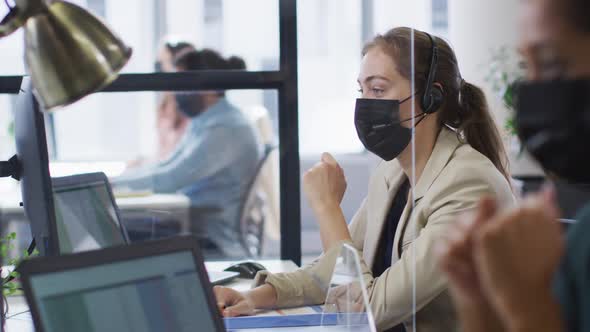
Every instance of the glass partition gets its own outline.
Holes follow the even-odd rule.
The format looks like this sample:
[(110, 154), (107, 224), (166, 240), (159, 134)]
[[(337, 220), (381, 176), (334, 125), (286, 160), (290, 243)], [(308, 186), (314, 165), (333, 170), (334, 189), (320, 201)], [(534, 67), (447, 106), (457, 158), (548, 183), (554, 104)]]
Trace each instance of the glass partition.
[(215, 91), (118, 93), (98, 94), (89, 97), (52, 115), (55, 140), (55, 159), (49, 164), (52, 176), (98, 170), (108, 175), (119, 203), (122, 219), (132, 242), (190, 232), (200, 237), (206, 258), (211, 259), (278, 256), (279, 221), (278, 136), (271, 112), (276, 110), (276, 92), (247, 90), (242, 91)]
[[(398, 27), (393, 20), (387, 29), (379, 31), (382, 35), (362, 42), (361, 35), (348, 41), (348, 45), (357, 45), (357, 49), (348, 47), (330, 56), (333, 60), (315, 70), (315, 77), (325, 78), (325, 82), (316, 79), (316, 84), (324, 83), (332, 89), (314, 91), (314, 98), (323, 99), (340, 94), (340, 98), (332, 98), (337, 106), (330, 110), (321, 103), (316, 103), (315, 108), (326, 118), (321, 121), (301, 122), (302, 162), (302, 173), (320, 163), (328, 163), (321, 154), (326, 151), (332, 154), (342, 169), (348, 186), (339, 205), (341, 211), (328, 219), (315, 201), (302, 207), (302, 248), (315, 245), (318, 251), (326, 253), (330, 250), (331, 227), (332, 223), (348, 223), (355, 249), (359, 251), (359, 273), (351, 257), (336, 264), (342, 271), (337, 271), (333, 278), (350, 278), (350, 272), (358, 273), (358, 280), (342, 285), (333, 280), (324, 308), (325, 325), (338, 324), (352, 329), (367, 325), (366, 319), (373, 315), (378, 330), (386, 330), (404, 325), (411, 330), (418, 302), (431, 290), (420, 282), (419, 273), (436, 274), (435, 268), (428, 258), (414, 248), (423, 226), (413, 213), (419, 200), (414, 192), (421, 170), (428, 158), (423, 146), (436, 138), (436, 115), (423, 113), (423, 97), (429, 69), (427, 64), (415, 68), (415, 61), (430, 64), (432, 51), (426, 35), (419, 31), (420, 49), (413, 48), (417, 33), (411, 28)], [(337, 77), (348, 77), (348, 81), (335, 79), (330, 68), (341, 61), (348, 61), (348, 67), (339, 66)], [(318, 239), (310, 242), (306, 236), (306, 227), (313, 228)], [(314, 129), (324, 132), (325, 139), (312, 140)], [(415, 9), (396, 2), (396, 11)], [(331, 138), (349, 150), (342, 150), (335, 144), (324, 144)], [(329, 36), (336, 36), (341, 32), (337, 29), (326, 29)], [(347, 9), (357, 6), (360, 10), (360, 3), (346, 1)], [(306, 109), (301, 106), (301, 120), (305, 119)], [(306, 139), (314, 150), (305, 150)], [(345, 93), (345, 86), (355, 87), (351, 89)]]
[[(87, 9), (104, 20), (133, 50), (133, 55), (129, 62), (123, 69), (122, 73), (133, 73), (154, 72), (157, 60), (170, 61), (170, 55), (166, 50), (166, 44), (174, 48), (181, 42), (190, 43), (199, 49), (204, 48), (216, 49), (226, 57), (237, 54), (243, 57), (250, 70), (279, 70), (279, 0), (252, 0), (248, 1), (234, 0), (132, 0), (125, 1), (109, 0), (71, 0), (69, 1)], [(22, 30), (0, 41), (0, 52), (3, 56), (3, 60), (0, 64), (0, 75), (21, 75), (26, 73), (22, 59), (24, 47)], [(7, 11), (7, 7), (1, 2), (0, 11), (2, 18)], [(244, 15), (245, 12), (251, 13), (255, 7), (255, 15)]]
[(321, 326), (328, 328), (338, 327), (338, 331), (365, 331), (376, 332), (375, 324), (371, 310), (365, 282), (358, 253), (354, 247), (345, 244), (343, 245), (337, 258), (335, 264), (322, 313)]
[[(243, 259), (249, 257), (280, 257), (280, 213), (278, 136), (277, 127), (277, 92), (273, 90), (233, 90), (225, 91), (97, 93), (59, 111), (46, 115), (46, 126), (50, 157), (50, 173), (52, 177), (66, 177), (83, 173), (102, 172), (106, 174), (112, 187), (122, 225), (132, 242), (171, 236), (184, 233), (195, 233), (201, 240), (206, 259)], [(5, 193), (11, 193), (14, 199), (9, 201), (4, 194), (3, 211), (20, 211), (21, 215), (2, 215), (10, 221), (9, 229), (18, 230), (20, 247), (26, 246), (28, 228), (18, 206), (19, 199), (18, 182), (8, 178)], [(76, 207), (62, 207), (61, 212), (75, 213)], [(6, 160), (15, 148), (7, 146), (4, 153)], [(2, 96), (9, 104), (11, 96)], [(94, 201), (80, 204), (92, 205)], [(11, 135), (7, 127), (5, 135)]]

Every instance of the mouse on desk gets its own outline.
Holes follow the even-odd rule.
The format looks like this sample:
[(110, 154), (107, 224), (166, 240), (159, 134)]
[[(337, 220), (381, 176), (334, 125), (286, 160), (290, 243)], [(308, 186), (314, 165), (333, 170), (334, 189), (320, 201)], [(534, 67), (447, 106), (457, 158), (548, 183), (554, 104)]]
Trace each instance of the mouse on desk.
[(250, 261), (246, 261), (239, 263), (235, 264), (225, 269), (224, 271), (237, 272), (240, 274), (240, 278), (254, 279), (256, 275), (259, 271), (267, 270), (264, 266), (258, 263)]

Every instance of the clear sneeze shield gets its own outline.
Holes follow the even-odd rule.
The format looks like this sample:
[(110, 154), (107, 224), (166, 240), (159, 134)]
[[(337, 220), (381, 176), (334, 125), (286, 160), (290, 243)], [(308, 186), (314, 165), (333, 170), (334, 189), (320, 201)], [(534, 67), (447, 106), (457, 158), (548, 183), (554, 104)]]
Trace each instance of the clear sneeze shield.
[(328, 330), (333, 329), (339, 331), (359, 331), (376, 332), (374, 321), (371, 312), (366, 287), (361, 268), (359, 257), (356, 250), (348, 244), (344, 244), (341, 249), (336, 261), (333, 274), (331, 279), (322, 313), (321, 326)]

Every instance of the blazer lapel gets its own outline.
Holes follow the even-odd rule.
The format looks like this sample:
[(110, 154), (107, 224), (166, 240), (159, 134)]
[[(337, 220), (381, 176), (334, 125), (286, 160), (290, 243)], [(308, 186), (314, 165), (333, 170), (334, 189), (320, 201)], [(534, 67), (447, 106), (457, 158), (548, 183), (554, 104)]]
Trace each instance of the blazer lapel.
[(370, 268), (373, 266), (384, 226), (386, 221), (387, 215), (391, 207), (392, 202), (405, 176), (403, 171), (396, 159), (386, 163), (385, 171), (376, 178), (370, 189), (368, 203), (368, 220), (369, 224), (366, 231), (363, 255), (363, 258)]
[(395, 233), (392, 255), (392, 264), (402, 256), (400, 243), (411, 218), (411, 213), (414, 207), (425, 194), (450, 160), (455, 150), (462, 144), (458, 139), (455, 132), (443, 127), (440, 132), (430, 157), (426, 164), (421, 176), (416, 185), (411, 189), (413, 194), (413, 201), (411, 200), (412, 196), (410, 195)]
[(421, 199), (425, 194), (448, 163), (456, 149), (463, 144), (459, 140), (456, 133), (445, 127), (443, 127), (436, 141), (435, 146), (413, 191), (415, 202)]

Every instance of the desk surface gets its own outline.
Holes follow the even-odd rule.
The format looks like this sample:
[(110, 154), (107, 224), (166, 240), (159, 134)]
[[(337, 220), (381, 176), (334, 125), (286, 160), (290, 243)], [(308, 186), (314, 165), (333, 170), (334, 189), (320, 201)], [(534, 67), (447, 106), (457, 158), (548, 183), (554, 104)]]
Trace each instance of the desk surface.
[[(188, 210), (190, 207), (190, 199), (186, 196), (182, 194), (154, 194), (150, 195), (142, 195), (134, 196), (116, 197), (117, 206), (122, 210), (145, 209), (156, 209), (169, 210), (173, 209)], [(0, 198), (0, 212), (3, 214), (24, 214), (24, 209), (19, 205), (22, 200), (20, 192), (10, 195), (2, 195)]]
[[(20, 313), (28, 311), (28, 306), (24, 297), (25, 296), (12, 296), (8, 298), (8, 303), (9, 309), (7, 317), (16, 316), (8, 319), (6, 323), (6, 331), (11, 332), (15, 331), (24, 332), (34, 331), (34, 327), (29, 314), (17, 315)], [(285, 272), (290, 272), (297, 269), (297, 265), (291, 261), (271, 260), (260, 260), (258, 261), (270, 271), (274, 273)], [(212, 271), (221, 271), (229, 266), (239, 262), (240, 261), (213, 261), (209, 262), (205, 262), (206, 268)], [(240, 291), (244, 291), (250, 288), (252, 284), (252, 280), (248, 279), (241, 279), (239, 278), (225, 285)]]

